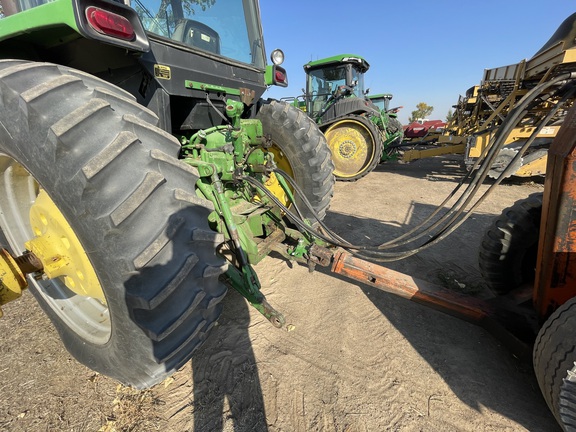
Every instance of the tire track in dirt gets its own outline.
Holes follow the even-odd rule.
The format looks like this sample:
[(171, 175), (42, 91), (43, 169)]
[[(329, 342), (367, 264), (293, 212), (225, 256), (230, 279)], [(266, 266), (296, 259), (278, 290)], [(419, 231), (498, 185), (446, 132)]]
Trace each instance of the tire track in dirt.
[[(323, 274), (307, 275), (304, 269), (291, 269), (289, 273), (278, 269), (282, 264), (264, 261), (262, 268), (258, 268), (260, 274), (268, 276), (270, 270), (275, 276), (282, 273), (286, 280), (281, 284), (290, 287), (288, 291), (276, 291), (268, 297), (269, 301), (285, 313), (289, 322), (298, 322), (293, 332), (278, 332), (269, 328), (265, 319), (250, 328), (255, 352), (266, 351), (265, 356), (258, 363), (260, 372), (271, 376), (268, 385), (274, 388), (274, 394), (292, 402), (290, 418), (278, 419), (280, 424), (291, 424), (295, 430), (323, 430), (335, 424), (342, 425), (343, 418), (348, 426), (362, 430), (365, 416), (377, 416), (385, 400), (386, 412), (395, 414), (380, 426), (384, 429), (403, 422), (407, 414), (402, 407), (402, 400), (406, 394), (402, 378), (394, 371), (402, 369), (402, 359), (395, 356), (392, 348), (402, 336), (392, 329), (390, 323), (360, 289)], [(302, 282), (299, 286), (296, 281), (303, 281), (305, 277), (314, 279), (309, 284), (316, 286), (336, 285), (327, 294), (326, 289), (307, 294)], [(373, 404), (358, 403), (358, 394), (369, 394), (377, 402)], [(280, 365), (291, 364), (291, 370), (299, 374), (297, 379), (288, 375)], [(303, 303), (314, 304), (314, 313), (302, 314), (303, 310), (311, 310)], [(343, 314), (342, 304), (349, 305)], [(321, 395), (321, 401), (315, 400), (315, 395)], [(338, 296), (338, 306), (333, 302)], [(271, 416), (275, 418), (279, 415), (275, 413)]]

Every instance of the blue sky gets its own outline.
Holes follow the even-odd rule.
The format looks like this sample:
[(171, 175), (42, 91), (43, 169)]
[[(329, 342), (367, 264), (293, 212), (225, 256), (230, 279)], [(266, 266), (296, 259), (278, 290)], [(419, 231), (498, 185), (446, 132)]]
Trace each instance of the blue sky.
[(513, 64), (530, 57), (540, 49), (564, 20), (576, 11), (576, 0), (486, 0), (482, 1), (458, 0), (419, 1), (415, 0), (360, 0), (356, 1), (326, 0), (260, 0), (266, 49), (269, 54), (275, 47), (284, 50), (286, 59), (283, 65), (287, 71), (289, 82), (288, 88), (271, 87), (264, 97), (277, 98), (300, 95), (305, 83), (305, 76), (302, 66), (309, 61), (344, 53), (362, 55), (371, 65), (365, 76), (366, 87), (374, 94), (387, 92), (394, 95), (391, 106), (405, 106), (398, 117), (404, 125), (417, 103), (424, 102), (435, 107), (430, 119), (445, 119), (449, 109), (468, 88), (480, 83), (484, 69)]

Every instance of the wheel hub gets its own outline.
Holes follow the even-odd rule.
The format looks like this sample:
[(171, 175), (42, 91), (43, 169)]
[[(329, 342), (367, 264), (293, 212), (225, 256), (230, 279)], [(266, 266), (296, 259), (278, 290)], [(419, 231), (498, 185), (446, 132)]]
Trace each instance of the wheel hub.
[[(272, 192), (276, 198), (278, 198), (282, 204), (288, 207), (290, 204), (290, 200), (284, 189), (278, 180), (278, 179), (274, 173), (272, 173), (264, 184), (266, 188)], [(294, 178), (294, 173), (287, 157), (281, 149), (274, 143), (268, 151), (273, 154), (275, 164), (276, 162), (277, 167), (287, 173), (290, 177)]]
[(267, 180), (264, 182), (264, 186), (273, 193), (274, 196), (280, 200), (283, 205), (288, 206), (289, 204), (289, 199), (277, 178), (275, 173), (271, 173)]
[(376, 145), (370, 132), (366, 126), (360, 122), (352, 119), (347, 119), (336, 122), (326, 130), (325, 135), (330, 149), (332, 153), (332, 157), (335, 167), (334, 174), (337, 178), (342, 179), (354, 178), (368, 169), (371, 165), (375, 157), (377, 157), (375, 147)]
[(340, 156), (347, 159), (353, 157), (356, 152), (357, 152), (357, 148), (356, 143), (350, 140), (345, 140), (340, 144), (339, 148), (339, 152)]
[[(0, 306), (12, 301), (21, 296), (21, 292), (27, 285), (25, 277), (14, 258), (4, 249), (0, 249)], [(1, 308), (0, 310), (0, 318), (3, 314)]]
[(40, 191), (30, 210), (30, 221), (35, 238), (29, 241), (25, 245), (41, 262), (46, 276), (51, 279), (61, 278), (68, 289), (79, 295), (96, 298), (105, 304), (106, 300), (103, 291), (86, 253), (71, 227), (52, 200), (44, 190)]

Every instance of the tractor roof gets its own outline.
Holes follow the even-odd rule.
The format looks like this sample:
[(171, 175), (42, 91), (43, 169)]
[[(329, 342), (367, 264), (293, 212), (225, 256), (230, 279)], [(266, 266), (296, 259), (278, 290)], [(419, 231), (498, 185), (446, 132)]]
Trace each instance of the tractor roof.
[(370, 99), (384, 98), (391, 99), (393, 98), (393, 95), (389, 93), (385, 93), (381, 94), (377, 94), (371, 95), (366, 96)]
[(362, 57), (358, 55), (350, 54), (341, 54), (338, 55), (310, 62), (304, 65), (304, 70), (307, 71), (314, 69), (320, 68), (328, 65), (347, 64), (347, 63), (354, 64), (358, 68), (360, 72), (364, 73), (370, 68), (369, 63)]

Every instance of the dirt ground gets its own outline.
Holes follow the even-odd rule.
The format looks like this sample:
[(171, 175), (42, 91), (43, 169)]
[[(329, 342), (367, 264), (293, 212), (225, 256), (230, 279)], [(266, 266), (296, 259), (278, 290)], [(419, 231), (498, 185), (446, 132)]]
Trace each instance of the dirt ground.
[[(481, 328), (370, 287), (332, 276), (324, 269), (309, 275), (308, 269), (270, 256), (256, 267), (269, 302), (286, 316), (289, 331), (275, 329), (234, 291), (225, 299), (224, 313), (207, 341), (191, 362), (169, 380), (147, 391), (127, 389), (77, 363), (64, 349), (53, 328), (28, 292), (21, 300), (3, 307), (5, 315), (0, 321), (0, 398), (0, 431), (227, 431), (269, 431), (274, 432), (325, 431), (556, 431), (560, 430), (541, 396), (530, 365), (515, 358), (496, 339)], [(350, 241), (378, 244), (392, 238), (424, 218), (448, 195), (465, 171), (458, 155), (403, 164), (391, 163), (379, 166), (374, 172), (356, 183), (338, 183), (326, 223)], [(477, 265), (477, 252), (482, 233), (495, 215), (515, 201), (543, 188), (542, 183), (526, 181), (503, 184), (457, 232), (440, 244), (413, 257), (387, 266), (414, 276), (480, 296), (487, 295)]]

